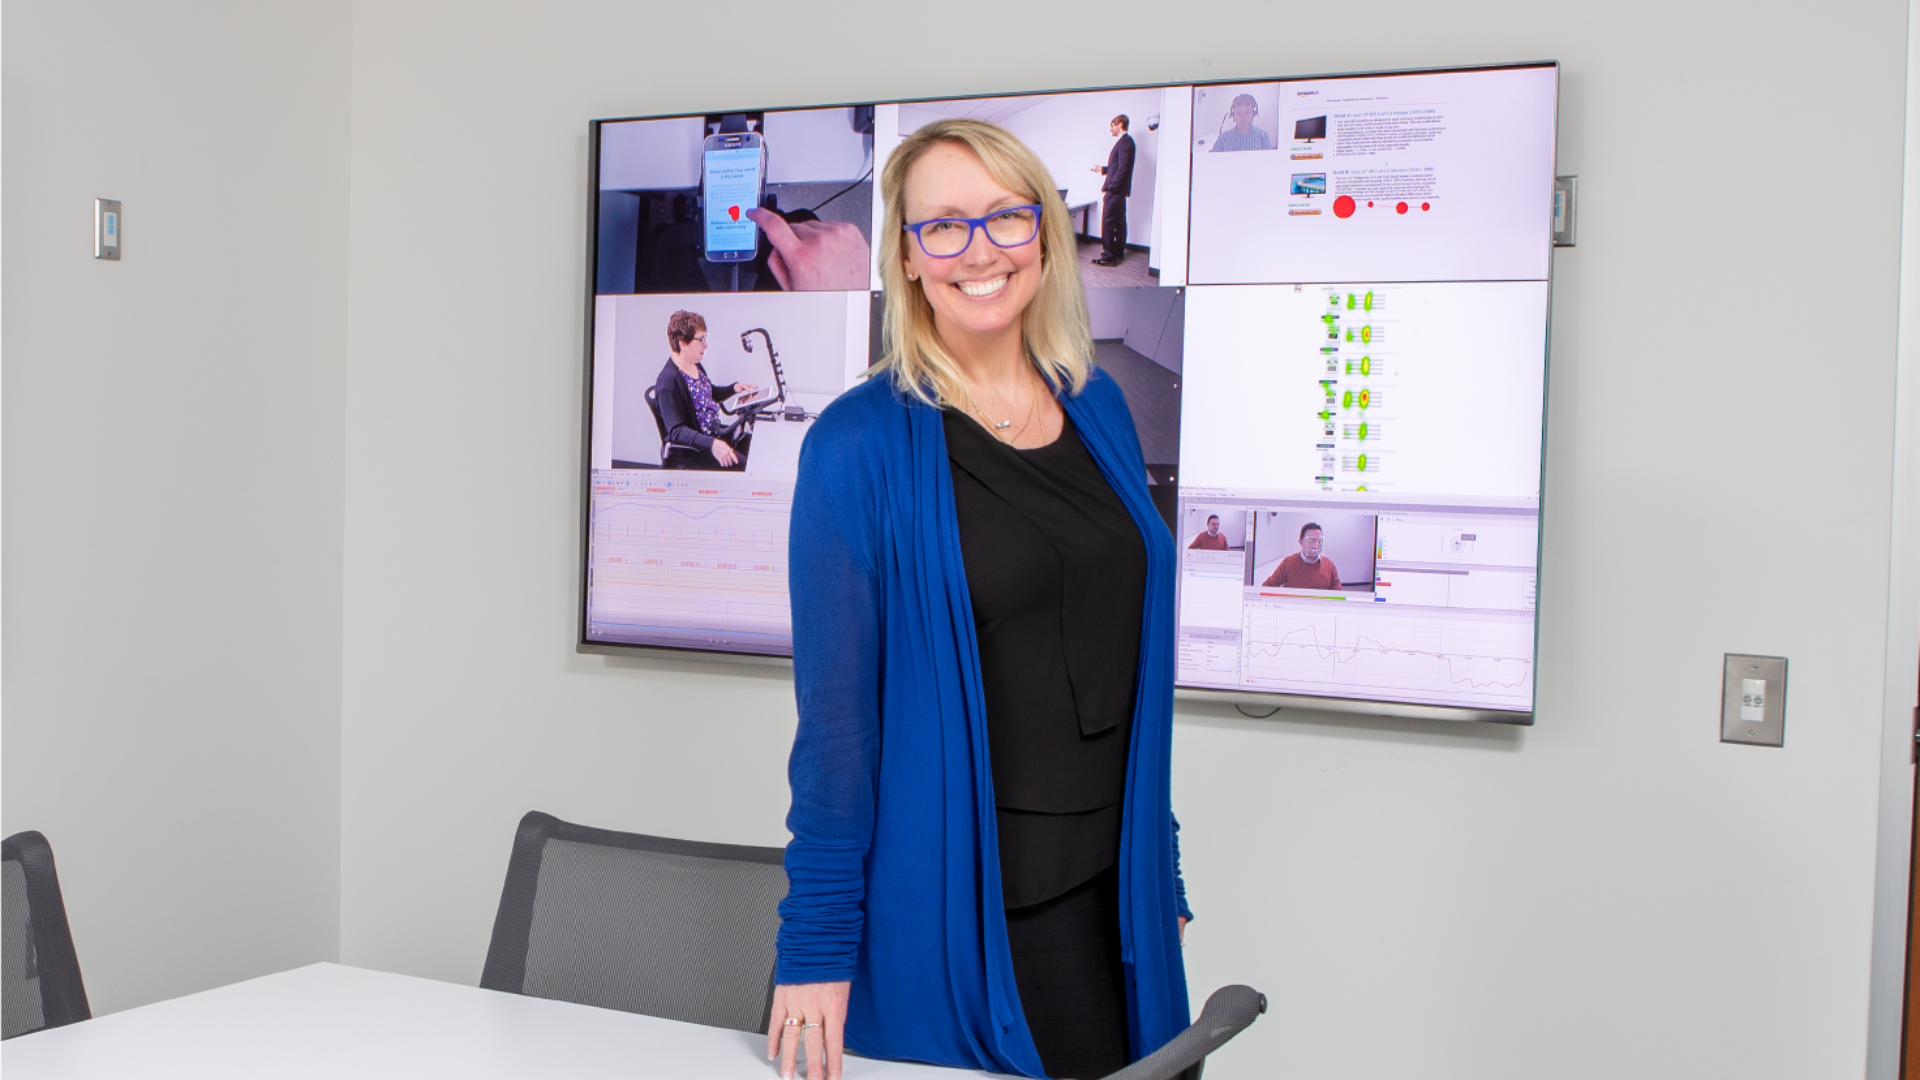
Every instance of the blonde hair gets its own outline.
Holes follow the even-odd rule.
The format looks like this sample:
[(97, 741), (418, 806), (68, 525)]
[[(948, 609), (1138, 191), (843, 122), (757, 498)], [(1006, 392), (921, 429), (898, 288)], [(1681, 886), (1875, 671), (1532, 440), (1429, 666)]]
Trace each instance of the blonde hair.
[(1079, 274), (1076, 242), (1064, 203), (1045, 164), (1024, 144), (1000, 126), (968, 119), (946, 119), (929, 124), (910, 134), (890, 156), (881, 180), (880, 271), (886, 300), (882, 324), (882, 358), (867, 374), (889, 372), (899, 390), (931, 405), (944, 406), (966, 400), (965, 384), (954, 357), (941, 342), (922, 286), (906, 277), (903, 245), (913, 242), (905, 231), (904, 189), (910, 168), (930, 149), (945, 142), (970, 149), (998, 185), (1041, 206), (1037, 241), (1042, 249), (1039, 289), (1023, 314), (1022, 340), (1036, 367), (1056, 392), (1079, 393), (1091, 375), (1093, 348), (1086, 302)]

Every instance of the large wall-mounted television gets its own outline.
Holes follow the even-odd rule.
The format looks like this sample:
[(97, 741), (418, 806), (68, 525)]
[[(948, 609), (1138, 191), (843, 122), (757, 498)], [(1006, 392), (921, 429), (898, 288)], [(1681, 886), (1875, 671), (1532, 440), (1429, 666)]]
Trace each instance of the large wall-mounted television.
[[(818, 413), (877, 361), (881, 287), (870, 253), (881, 211), (876, 178), (903, 137), (940, 117), (979, 117), (1008, 127), (1046, 161), (1077, 234), (1098, 365), (1122, 387), (1136, 421), (1155, 500), (1180, 549), (1177, 692), (1254, 707), (1298, 704), (1347, 711), (1530, 723), (1533, 707), (1558, 67), (1547, 62), (1476, 68), (755, 109), (592, 122), (585, 458), (578, 648), (585, 652), (662, 653), (777, 662), (791, 653), (786, 531), (799, 449)], [(1125, 260), (1100, 267), (1100, 176), (1121, 114), (1137, 147)], [(779, 257), (781, 230), (830, 230), (855, 259), (800, 276)], [(669, 354), (670, 338), (697, 356), (724, 401), (700, 402)], [(701, 411), (715, 438), (690, 438), (688, 418)]]

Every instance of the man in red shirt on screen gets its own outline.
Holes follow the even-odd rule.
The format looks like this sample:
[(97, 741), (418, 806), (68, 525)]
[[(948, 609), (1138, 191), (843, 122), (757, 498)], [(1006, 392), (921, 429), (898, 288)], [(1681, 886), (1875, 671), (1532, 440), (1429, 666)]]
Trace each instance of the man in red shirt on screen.
[(1221, 532), (1219, 515), (1209, 515), (1206, 522), (1206, 530), (1196, 535), (1189, 545), (1189, 550), (1229, 550), (1229, 541)]
[(1342, 586), (1340, 576), (1331, 559), (1322, 554), (1324, 542), (1323, 529), (1316, 523), (1309, 522), (1302, 527), (1299, 536), (1300, 553), (1285, 557), (1263, 583), (1261, 587), (1283, 587), (1324, 590), (1339, 590)]

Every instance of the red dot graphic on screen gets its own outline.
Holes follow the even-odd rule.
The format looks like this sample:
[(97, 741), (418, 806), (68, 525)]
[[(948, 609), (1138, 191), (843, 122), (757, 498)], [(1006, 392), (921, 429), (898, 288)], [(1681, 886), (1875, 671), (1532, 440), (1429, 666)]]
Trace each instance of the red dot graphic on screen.
[(1421, 209), (1424, 211), (1429, 211), (1431, 208), (1429, 203), (1422, 202)]
[(1336, 198), (1333, 205), (1333, 210), (1336, 216), (1343, 219), (1350, 217), (1355, 212), (1356, 206), (1355, 202), (1350, 196), (1342, 195)]
[(1366, 205), (1371, 209), (1374, 205), (1373, 201), (1369, 201)]
[(731, 219), (735, 221), (739, 220), (741, 212), (739, 205), (733, 205), (728, 208), (728, 212)]
[(1400, 214), (1406, 214), (1409, 208), (1406, 202), (1399, 202), (1396, 207), (1396, 212)]

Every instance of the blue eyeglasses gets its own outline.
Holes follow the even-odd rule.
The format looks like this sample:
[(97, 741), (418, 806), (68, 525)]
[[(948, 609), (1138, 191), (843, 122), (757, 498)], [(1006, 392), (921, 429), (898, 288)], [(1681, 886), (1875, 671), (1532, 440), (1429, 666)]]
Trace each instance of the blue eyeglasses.
[(933, 258), (951, 258), (960, 255), (971, 245), (975, 230), (983, 230), (991, 242), (1001, 248), (1017, 247), (1029, 243), (1037, 236), (1038, 222), (1042, 207), (1038, 205), (1024, 205), (1000, 209), (982, 218), (941, 218), (903, 225), (904, 230), (914, 234), (924, 253)]

